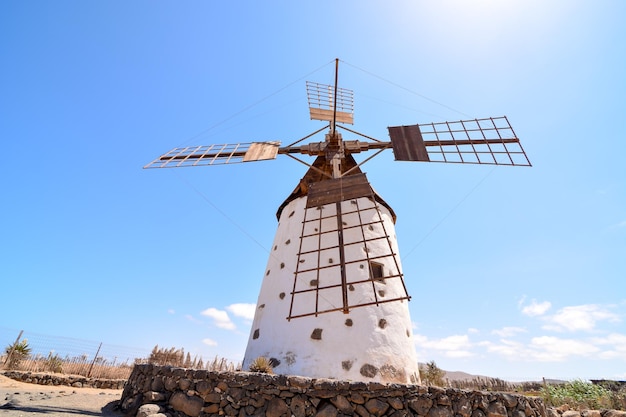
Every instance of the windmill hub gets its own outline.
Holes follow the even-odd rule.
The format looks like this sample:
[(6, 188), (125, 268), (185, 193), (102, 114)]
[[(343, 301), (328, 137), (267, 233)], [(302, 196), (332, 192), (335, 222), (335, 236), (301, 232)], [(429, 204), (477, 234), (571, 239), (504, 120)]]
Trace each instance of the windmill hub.
[[(361, 134), (342, 125), (353, 123), (353, 96), (351, 91), (338, 88), (335, 75), (335, 87), (306, 82), (311, 119), (330, 122), (326, 126), (285, 147), (275, 141), (176, 148), (148, 164), (145, 168), (161, 168), (212, 165), (270, 160), (284, 154), (307, 166), (307, 171), (294, 190), (280, 206), (277, 215), (279, 222), (262, 283), (243, 364), (245, 370), (258, 356), (270, 359), (276, 373), (345, 380), (419, 383), (419, 373), (408, 306), (409, 296), (406, 289), (395, 231), (395, 212), (374, 190), (359, 167), (386, 149), (392, 149), (396, 160), (410, 161), (531, 166), (529, 161), (506, 117), (502, 117), (389, 127), (390, 141), (383, 141)], [(328, 128), (324, 141), (299, 144)], [(336, 128), (349, 132), (365, 140), (344, 140)], [(352, 154), (376, 151), (363, 161), (357, 162)], [(312, 163), (299, 159), (298, 154), (316, 157)]]

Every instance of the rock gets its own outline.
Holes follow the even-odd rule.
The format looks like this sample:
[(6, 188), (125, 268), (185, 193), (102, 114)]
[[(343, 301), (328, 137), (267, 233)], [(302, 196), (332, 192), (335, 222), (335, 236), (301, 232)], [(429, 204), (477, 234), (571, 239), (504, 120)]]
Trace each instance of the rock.
[(453, 404), (453, 411), (461, 417), (470, 417), (472, 413), (472, 409), (470, 401), (468, 398), (458, 398)]
[(608, 410), (602, 414), (602, 417), (626, 417), (626, 411), (614, 410)]
[(449, 406), (451, 405), (451, 401), (448, 395), (440, 395), (437, 399), (437, 404), (440, 405), (445, 406)]
[(508, 394), (503, 394), (502, 396), (502, 400), (506, 408), (512, 408), (516, 406), (517, 406), (518, 402), (517, 398), (515, 396)]
[(215, 393), (209, 393), (203, 396), (204, 401), (208, 403), (212, 403), (219, 404), (221, 400), (221, 394), (217, 393), (213, 392)]
[(187, 390), (191, 387), (192, 383), (189, 379), (184, 378), (184, 379), (179, 380), (179, 384), (178, 382), (179, 387), (182, 391), (186, 391)]
[(219, 404), (211, 404), (203, 408), (203, 412), (207, 414), (217, 414), (219, 411)]
[(432, 406), (433, 401), (428, 398), (421, 397), (410, 401), (408, 403), (409, 408), (417, 414), (421, 416), (426, 416)]
[(169, 401), (170, 406), (176, 411), (180, 411), (186, 414), (191, 417), (198, 417), (203, 407), (204, 401), (200, 398), (195, 396), (191, 398), (182, 392), (175, 392), (172, 396)]
[(325, 403), (320, 407), (315, 415), (317, 417), (337, 417), (338, 414), (337, 409), (333, 404), (329, 403)]
[(431, 407), (427, 415), (429, 417), (452, 417), (453, 415), (451, 408), (447, 407), (435, 406), (436, 407)]
[(580, 412), (581, 416), (582, 417), (601, 417), (601, 414), (599, 410), (583, 410)]
[(307, 388), (311, 386), (311, 379), (309, 378), (301, 377), (297, 376), (293, 376), (288, 380), (288, 384), (290, 387), (301, 388)]
[(507, 417), (507, 412), (506, 408), (502, 403), (496, 402), (491, 402), (487, 408), (487, 414), (486, 412), (487, 417)]
[(561, 417), (581, 417), (581, 415), (579, 411), (573, 410), (567, 410), (562, 413)]
[(483, 411), (479, 409), (474, 409), (471, 415), (471, 417), (485, 417), (485, 415)]
[(306, 413), (306, 404), (304, 399), (299, 394), (291, 399), (290, 406), (290, 410), (293, 416), (296, 417), (305, 417)]
[(339, 395), (332, 399), (331, 398), (331, 403), (336, 407), (338, 411), (344, 414), (352, 414), (354, 410), (354, 406), (343, 396)]
[(159, 405), (155, 404), (145, 404), (140, 407), (139, 408), (137, 412), (136, 417), (145, 417), (152, 416), (162, 411), (162, 409)]
[(178, 385), (176, 379), (169, 377), (171, 378), (167, 378), (164, 383), (164, 388), (168, 391), (173, 391)]
[(357, 405), (355, 411), (360, 417), (370, 417), (370, 415), (366, 408), (362, 405)]
[(404, 408), (404, 404), (402, 400), (400, 398), (396, 397), (391, 397), (387, 399), (387, 401), (392, 408), (396, 410), (400, 410)]
[(211, 389), (211, 385), (205, 380), (200, 380), (200, 381), (196, 383), (196, 390), (200, 395), (204, 395), (208, 393)]
[(372, 398), (365, 403), (365, 408), (372, 414), (377, 417), (382, 416), (387, 410), (390, 407), (388, 403), (382, 401), (375, 398)]
[(157, 377), (153, 379), (151, 385), (151, 390), (154, 391), (162, 391), (164, 387), (163, 377)]
[(269, 401), (266, 413), (266, 417), (279, 417), (285, 414), (289, 411), (289, 408), (285, 402), (285, 401), (279, 398), (274, 398)]
[(363, 404), (366, 402), (365, 401), (364, 397), (360, 394), (356, 392), (351, 392), (350, 395), (350, 401), (355, 404)]

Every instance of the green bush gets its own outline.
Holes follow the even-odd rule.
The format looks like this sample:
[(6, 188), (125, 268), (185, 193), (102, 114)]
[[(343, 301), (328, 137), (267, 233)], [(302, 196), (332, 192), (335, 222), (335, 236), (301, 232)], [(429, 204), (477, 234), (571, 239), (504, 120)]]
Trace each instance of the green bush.
[(573, 408), (584, 409), (597, 409), (606, 408), (611, 406), (611, 392), (604, 387), (580, 380), (575, 380), (559, 385), (545, 385), (541, 390), (541, 395), (547, 405), (558, 406), (566, 404)]

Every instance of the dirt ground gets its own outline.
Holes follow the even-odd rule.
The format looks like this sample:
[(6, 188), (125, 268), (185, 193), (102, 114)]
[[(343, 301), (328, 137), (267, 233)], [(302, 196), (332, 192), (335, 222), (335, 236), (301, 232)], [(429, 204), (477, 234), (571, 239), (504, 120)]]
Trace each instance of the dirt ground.
[(46, 415), (64, 417), (89, 416), (124, 416), (116, 406), (123, 390), (113, 390), (89, 388), (78, 388), (63, 386), (48, 386), (19, 382), (0, 375), (0, 417), (30, 417)]

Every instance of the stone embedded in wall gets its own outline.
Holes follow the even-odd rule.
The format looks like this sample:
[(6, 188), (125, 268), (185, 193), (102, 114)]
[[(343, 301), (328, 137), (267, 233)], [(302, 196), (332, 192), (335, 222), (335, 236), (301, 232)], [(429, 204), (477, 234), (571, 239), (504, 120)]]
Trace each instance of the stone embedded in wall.
[(361, 367), (360, 372), (360, 374), (366, 377), (371, 378), (375, 377), (378, 372), (378, 368), (370, 364), (365, 364)]
[(321, 340), (322, 338), (322, 333), (323, 329), (319, 328), (315, 328), (311, 334), (311, 339), (316, 340)]

